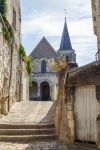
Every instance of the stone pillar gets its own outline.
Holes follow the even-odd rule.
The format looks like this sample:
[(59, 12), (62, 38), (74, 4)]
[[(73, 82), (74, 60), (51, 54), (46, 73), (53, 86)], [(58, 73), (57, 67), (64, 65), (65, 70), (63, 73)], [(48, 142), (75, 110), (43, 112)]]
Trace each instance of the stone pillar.
[(40, 84), (38, 84), (38, 88), (37, 99), (40, 100), (41, 100), (41, 95)]
[(54, 92), (55, 88), (56, 87), (52, 86), (50, 88), (50, 96), (51, 100), (53, 100), (54, 102), (55, 96), (54, 93), (55, 95), (55, 90)]
[(70, 87), (68, 91), (67, 104), (67, 113), (68, 127), (69, 131), (68, 134), (69, 132), (68, 139), (69, 144), (70, 143), (74, 143), (75, 139), (75, 125), (74, 110), (74, 89)]

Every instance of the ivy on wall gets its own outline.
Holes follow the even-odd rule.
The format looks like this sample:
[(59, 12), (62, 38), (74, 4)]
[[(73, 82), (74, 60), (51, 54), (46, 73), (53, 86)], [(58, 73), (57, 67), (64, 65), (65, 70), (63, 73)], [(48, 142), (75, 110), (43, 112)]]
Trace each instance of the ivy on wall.
[[(12, 42), (14, 35), (14, 31), (12, 27), (8, 21), (7, 18), (7, 10), (8, 12), (7, 5), (7, 0), (0, 0), (0, 12), (4, 21), (5, 25), (5, 27), (3, 27), (3, 34), (4, 38), (8, 41), (8, 45), (11, 47), (12, 47), (13, 41)], [(26, 68), (29, 74), (31, 74), (32, 70), (32, 65), (30, 59), (26, 54), (24, 47), (20, 44), (19, 53), (19, 54), (22, 59), (26, 64)]]
[(7, 19), (7, 10), (8, 12), (7, 5), (7, 0), (0, 0), (0, 12), (4, 21), (5, 25), (5, 27), (3, 27), (3, 34), (4, 38), (8, 41), (8, 44), (11, 48), (12, 44), (12, 39), (14, 36), (14, 31), (12, 27), (9, 23)]
[(29, 74), (33, 73), (32, 72), (32, 66), (30, 58), (27, 56), (24, 48), (22, 45), (23, 44), (20, 44), (19, 53), (20, 56), (25, 63), (26, 65), (26, 69)]
[(7, 13), (7, 0), (0, 0), (0, 12), (2, 15), (2, 17), (6, 17)]

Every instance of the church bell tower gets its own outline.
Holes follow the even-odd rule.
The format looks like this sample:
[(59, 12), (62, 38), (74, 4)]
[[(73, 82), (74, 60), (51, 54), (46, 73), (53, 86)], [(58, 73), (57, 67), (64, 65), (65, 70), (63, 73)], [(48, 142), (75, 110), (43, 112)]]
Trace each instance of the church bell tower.
[(72, 47), (72, 46), (69, 34), (67, 25), (66, 16), (65, 17), (65, 21), (63, 31), (61, 40), (60, 47), (58, 51), (59, 54), (64, 57), (65, 61), (69, 63), (76, 63), (76, 56), (75, 51)]

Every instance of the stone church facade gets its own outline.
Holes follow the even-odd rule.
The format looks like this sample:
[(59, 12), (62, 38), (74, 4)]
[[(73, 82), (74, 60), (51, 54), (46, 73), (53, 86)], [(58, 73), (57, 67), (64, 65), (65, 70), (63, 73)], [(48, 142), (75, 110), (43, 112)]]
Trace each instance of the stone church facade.
[[(4, 115), (8, 114), (9, 111), (15, 102), (22, 100), (26, 100), (28, 97), (29, 96), (25, 94), (26, 98), (24, 96), (22, 91), (29, 87), (24, 85), (25, 82), (22, 83), (22, 80), (26, 79), (25, 80), (27, 83), (28, 86), (28, 76), (25, 68), (25, 64), (20, 62), (19, 52), (20, 42), (21, 24), (21, 20), (20, 5), (20, 1), (18, 0), (7, 0), (7, 11), (6, 16), (7, 20), (11, 26), (14, 32), (14, 37), (12, 37), (12, 46), (9, 46), (9, 43), (5, 37), (4, 39), (3, 33), (4, 35), (4, 30), (8, 30), (6, 26), (6, 23), (4, 19), (3, 18), (2, 14), (0, 14), (0, 116), (1, 118), (3, 114)], [(20, 69), (21, 67), (23, 71), (24, 70), (22, 74), (20, 71)], [(28, 90), (26, 90), (25, 93), (28, 91)], [(2, 2), (1, 0), (0, 2)]]
[(76, 57), (75, 50), (72, 49), (72, 47), (69, 34), (68, 31), (66, 19), (65, 17), (65, 20), (63, 32), (62, 36), (61, 41), (60, 47), (58, 51), (55, 51), (53, 47), (50, 44), (44, 36), (42, 39), (32, 52), (30, 55), (30, 56), (32, 63), (33, 67), (32, 80), (32, 87), (30, 87), (30, 100), (55, 100), (57, 99), (58, 83), (58, 76), (57, 72), (51, 62), (52, 60), (59, 61), (62, 56), (66, 64), (66, 62), (76, 63)]
[(44, 36), (43, 38), (34, 50), (30, 55), (33, 66), (33, 72), (32, 81), (33, 85), (34, 86), (30, 87), (30, 99), (45, 100), (56, 100), (57, 82), (57, 73), (54, 69), (54, 68), (50, 63), (51, 60), (53, 59), (57, 59), (57, 54), (56, 52), (46, 39)]

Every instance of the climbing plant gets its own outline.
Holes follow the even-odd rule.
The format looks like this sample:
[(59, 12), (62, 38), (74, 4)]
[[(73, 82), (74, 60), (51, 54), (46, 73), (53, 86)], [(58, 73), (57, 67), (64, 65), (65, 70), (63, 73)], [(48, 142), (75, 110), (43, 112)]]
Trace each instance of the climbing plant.
[(25, 48), (21, 45), (23, 44), (20, 44), (19, 53), (20, 56), (25, 63), (26, 65), (26, 69), (29, 74), (31, 74), (32, 70), (32, 66), (30, 58), (26, 55)]
[(20, 56), (23, 60), (24, 58), (25, 56), (26, 58), (26, 53), (24, 47), (23, 48), (22, 44), (20, 44), (19, 53)]
[(3, 20), (5, 24), (5, 27), (3, 27), (3, 34), (4, 38), (8, 41), (8, 44), (11, 48), (12, 44), (12, 39), (14, 36), (14, 31), (12, 27), (8, 21), (7, 18), (7, 9), (8, 11), (7, 6), (7, 0), (0, 0), (0, 12), (2, 16)]
[[(3, 27), (3, 34), (4, 38), (8, 41), (8, 44), (11, 48), (12, 46), (13, 39), (14, 35), (14, 32), (13, 27), (12, 27), (7, 19), (7, 10), (8, 12), (7, 5), (7, 0), (0, 0), (0, 12), (2, 16), (3, 20), (5, 24), (5, 27)], [(26, 65), (26, 68), (29, 74), (31, 74), (32, 70), (32, 65), (29, 57), (27, 57), (24, 47), (20, 44), (19, 53), (19, 54), (23, 61), (25, 61)]]
[(7, 0), (0, 0), (0, 12), (3, 17), (6, 17), (7, 13)]

